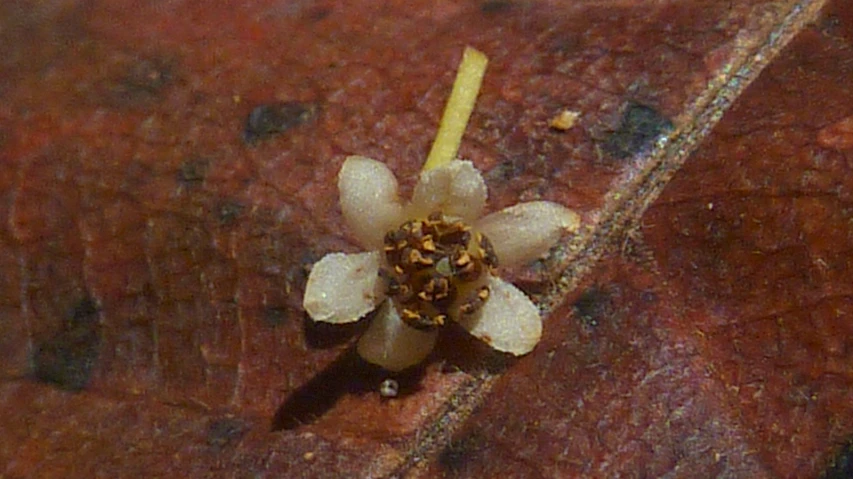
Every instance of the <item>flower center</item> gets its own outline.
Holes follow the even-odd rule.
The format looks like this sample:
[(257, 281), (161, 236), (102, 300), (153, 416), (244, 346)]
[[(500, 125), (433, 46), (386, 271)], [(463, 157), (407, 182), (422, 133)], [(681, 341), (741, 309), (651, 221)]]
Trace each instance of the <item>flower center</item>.
[(444, 324), (452, 307), (461, 315), (470, 315), (477, 311), (488, 298), (490, 293), (485, 274), (497, 267), (497, 259), (488, 237), (472, 230), (470, 226), (458, 219), (446, 217), (440, 213), (434, 213), (424, 220), (410, 220), (386, 234), (384, 240), (384, 250), (388, 266), (380, 271), (387, 281), (389, 296), (393, 297), (400, 307), (401, 318), (409, 325), (418, 329), (430, 329)]

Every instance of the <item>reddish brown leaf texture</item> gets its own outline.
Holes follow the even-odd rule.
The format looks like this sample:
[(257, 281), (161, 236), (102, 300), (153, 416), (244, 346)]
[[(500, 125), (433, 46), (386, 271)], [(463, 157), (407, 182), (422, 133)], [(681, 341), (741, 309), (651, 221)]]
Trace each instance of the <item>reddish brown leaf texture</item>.
[[(820, 477), (840, 477), (849, 466), (853, 419), (853, 137), (853, 10), (848, 2), (815, 0), (292, 2), (62, 2), (0, 3), (0, 476), (7, 477), (498, 477)], [(346, 155), (359, 154), (385, 162), (401, 180), (407, 198), (428, 151), (464, 45), (472, 45), (490, 56), (489, 70), (459, 153), (483, 171), (490, 194), (488, 211), (537, 198), (557, 202), (582, 213), (585, 228), (547, 259), (504, 273), (546, 308), (544, 338), (532, 354), (514, 361), (449, 328), (425, 366), (395, 377), (401, 388), (398, 398), (381, 398), (377, 386), (389, 375), (357, 359), (350, 347), (364, 326), (333, 329), (310, 323), (300, 304), (309, 266), (329, 251), (358, 251), (341, 220), (335, 177)], [(564, 109), (579, 115), (565, 132), (548, 125)]]

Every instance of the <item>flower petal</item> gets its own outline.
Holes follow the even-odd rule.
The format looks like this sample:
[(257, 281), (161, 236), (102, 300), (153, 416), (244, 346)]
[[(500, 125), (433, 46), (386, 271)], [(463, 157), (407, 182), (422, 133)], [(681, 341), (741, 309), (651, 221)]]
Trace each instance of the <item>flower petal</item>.
[(419, 181), (415, 188), (412, 200), (412, 216), (426, 216), (433, 212), (440, 211), (447, 215), (459, 217), (469, 222), (473, 222), (481, 214), (488, 195), (486, 186), (481, 174), (470, 161), (464, 161), (454, 160), (449, 163), (421, 173)]
[(371, 322), (369, 327), (359, 340), (357, 350), (360, 356), (370, 363), (376, 364), (390, 371), (399, 371), (420, 363), (427, 357), (434, 347), (438, 332), (437, 330), (423, 331), (411, 327), (405, 324), (400, 317), (391, 299), (387, 299), (383, 304), (376, 316)]
[(490, 297), (477, 312), (471, 315), (455, 318), (469, 333), (482, 340), (498, 351), (507, 352), (517, 356), (530, 352), (540, 340), (542, 332), (542, 322), (537, 308), (524, 293), (511, 284), (491, 275), (489, 279)]
[(314, 265), (307, 281), (303, 302), (303, 306), (313, 320), (334, 323), (347, 323), (356, 321), (375, 308), (384, 298), (384, 285), (378, 275), (380, 260), (380, 252), (368, 252), (370, 253), (350, 254), (336, 253), (328, 254)]
[(482, 233), (490, 239), (501, 266), (526, 263), (542, 256), (557, 243), (563, 233), (576, 231), (580, 225), (579, 215), (573, 211), (555, 203), (544, 201), (521, 203), (491, 214), (478, 221), (475, 226)]
[(393, 174), (384, 163), (368, 158), (359, 156), (349, 156), (343, 164), (338, 176), (338, 185), (343, 215), (350, 230), (362, 246), (366, 249), (376, 249), (382, 246), (385, 233), (402, 223), (402, 206), (399, 201), (397, 182)]

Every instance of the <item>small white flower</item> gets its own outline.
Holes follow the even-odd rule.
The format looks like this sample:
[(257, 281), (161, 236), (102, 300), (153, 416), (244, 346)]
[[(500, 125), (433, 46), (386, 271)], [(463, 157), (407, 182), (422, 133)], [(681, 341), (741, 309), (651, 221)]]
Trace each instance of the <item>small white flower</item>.
[(341, 206), (346, 223), (360, 244), (370, 252), (354, 254), (331, 253), (314, 265), (307, 282), (303, 307), (316, 322), (345, 323), (357, 321), (378, 306), (378, 311), (358, 343), (357, 350), (364, 359), (391, 371), (398, 371), (420, 363), (432, 350), (440, 326), (449, 318), (497, 350), (519, 356), (530, 352), (541, 338), (542, 324), (537, 307), (516, 287), (493, 274), (499, 262), (502, 266), (525, 263), (544, 255), (559, 239), (563, 233), (576, 231), (580, 222), (576, 213), (555, 203), (540, 201), (519, 204), (480, 218), (487, 199), (487, 189), (481, 174), (470, 162), (456, 160), (422, 172), (410, 203), (404, 204), (399, 200), (397, 182), (392, 172), (382, 163), (365, 157), (351, 156), (343, 164), (338, 179)]

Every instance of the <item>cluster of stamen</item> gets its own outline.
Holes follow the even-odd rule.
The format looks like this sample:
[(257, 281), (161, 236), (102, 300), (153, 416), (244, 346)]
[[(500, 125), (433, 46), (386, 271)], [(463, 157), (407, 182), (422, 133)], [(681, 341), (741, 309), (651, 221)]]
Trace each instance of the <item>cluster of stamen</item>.
[(471, 230), (470, 226), (459, 220), (447, 218), (439, 213), (434, 213), (424, 220), (411, 220), (386, 234), (383, 245), (388, 267), (380, 271), (387, 281), (389, 294), (399, 306), (401, 318), (410, 326), (420, 329), (430, 329), (444, 324), (452, 307), (461, 315), (474, 314), (489, 297), (490, 292), (485, 280), (485, 274), (497, 267), (497, 259), (491, 244), (486, 236)]

